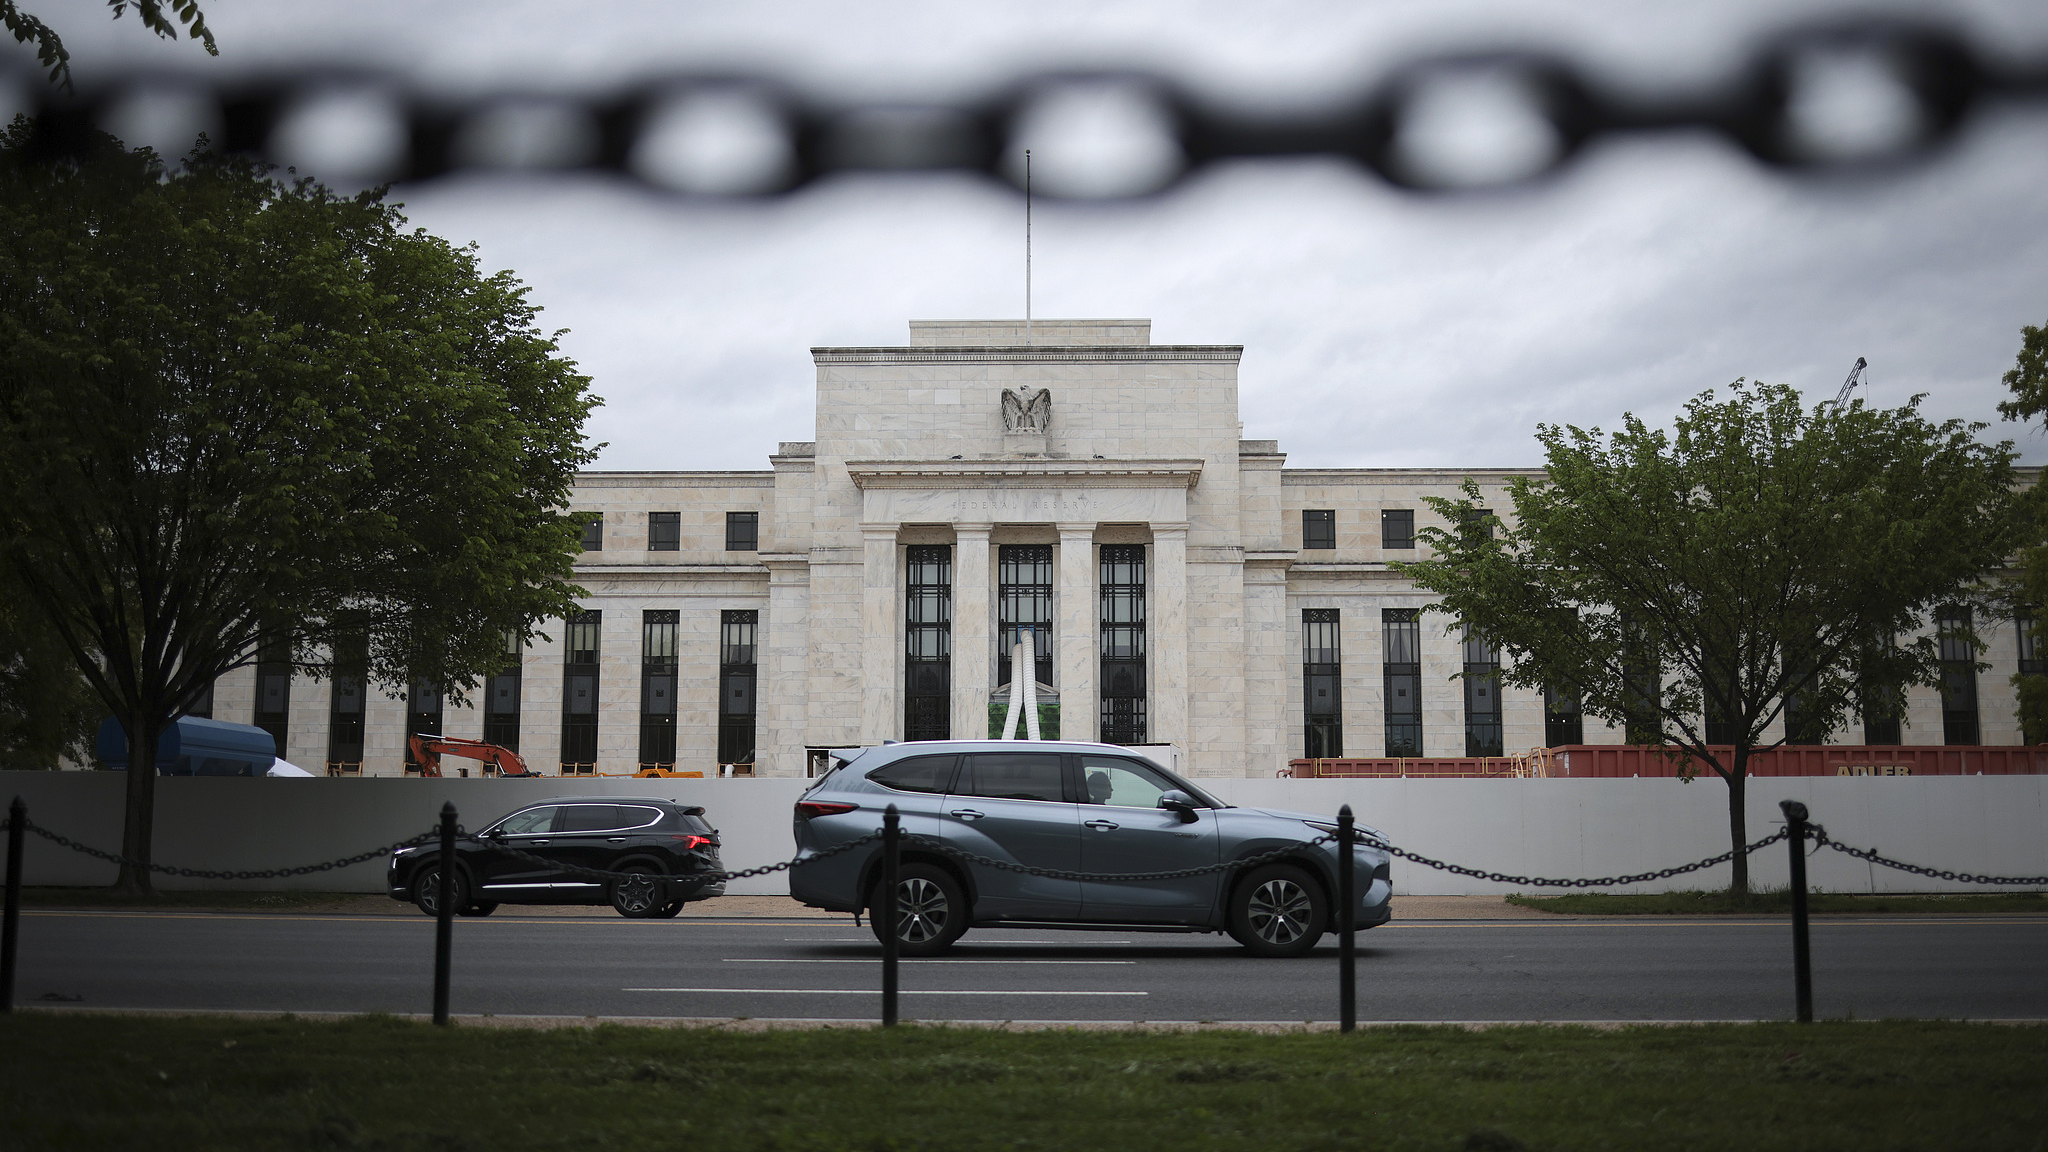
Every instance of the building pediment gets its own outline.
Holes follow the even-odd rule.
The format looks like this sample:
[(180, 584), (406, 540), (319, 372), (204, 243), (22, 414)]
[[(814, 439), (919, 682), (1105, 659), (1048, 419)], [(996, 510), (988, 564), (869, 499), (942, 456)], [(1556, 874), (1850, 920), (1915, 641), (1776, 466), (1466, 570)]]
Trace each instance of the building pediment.
[(1043, 459), (847, 461), (846, 467), (854, 485), (864, 490), (928, 490), (974, 488), (1032, 488), (1065, 489), (1163, 488), (1190, 489), (1198, 483), (1204, 462), (1198, 458), (1179, 459)]

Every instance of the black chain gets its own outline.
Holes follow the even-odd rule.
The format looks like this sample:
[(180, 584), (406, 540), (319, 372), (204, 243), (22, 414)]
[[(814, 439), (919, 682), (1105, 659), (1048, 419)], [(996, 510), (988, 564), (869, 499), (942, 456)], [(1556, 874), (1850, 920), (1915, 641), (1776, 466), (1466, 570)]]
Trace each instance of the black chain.
[(2041, 887), (2048, 887), (2048, 876), (2028, 877), (2002, 877), (1935, 869), (1895, 860), (1882, 856), (1876, 851), (1855, 848), (1827, 836), (1824, 829), (1814, 828), (1811, 833), (1817, 847), (1827, 847), (1868, 862), (1919, 875), (1950, 881), (1978, 884)]
[(1733, 860), (1736, 856), (1748, 854), (1786, 838), (1786, 831), (1781, 831), (1743, 847), (1691, 864), (1636, 874), (1589, 879), (1560, 879), (1511, 875), (1467, 868), (1432, 859), (1376, 841), (1368, 840), (1360, 841), (1400, 857), (1431, 868), (1495, 882), (1540, 887), (1562, 887), (1583, 888), (1615, 886), (1668, 878), (1696, 871)]
[[(1769, 165), (1787, 168), (1870, 165), (1922, 155), (1957, 137), (1968, 117), (1991, 98), (2036, 97), (2048, 91), (2048, 65), (2039, 59), (2011, 60), (1981, 51), (1951, 26), (1865, 14), (1786, 28), (1758, 40), (1747, 58), (1714, 87), (1638, 92), (1604, 84), (1594, 71), (1555, 52), (1476, 50), (1411, 60), (1378, 77), (1360, 77), (1324, 106), (1280, 114), (1259, 99), (1232, 104), (1220, 94), (1167, 76), (1131, 70), (1058, 69), (1009, 79), (976, 97), (948, 102), (833, 98), (765, 73), (708, 72), (649, 75), (605, 91), (545, 92), (509, 84), (460, 98), (398, 76), (344, 66), (314, 66), (220, 81), (188, 72), (153, 77), (206, 96), (220, 111), (217, 147), (287, 164), (304, 160), (286, 152), (295, 117), (333, 91), (373, 93), (401, 146), (364, 176), (371, 182), (431, 179), (461, 170), (517, 167), (605, 173), (683, 194), (761, 196), (787, 193), (837, 171), (967, 170), (1015, 184), (1027, 125), (1063, 93), (1116, 91), (1135, 96), (1155, 110), (1157, 139), (1180, 160), (1144, 186), (1098, 190), (1064, 189), (1040, 172), (1039, 195), (1147, 196), (1212, 164), (1238, 158), (1313, 155), (1345, 156), (1397, 186), (1422, 189), (1472, 185), (1416, 165), (1403, 134), (1433, 93), (1475, 77), (1521, 97), (1521, 111), (1548, 127), (1553, 147), (1547, 161), (1485, 183), (1507, 183), (1558, 171), (1600, 137), (1647, 130), (1714, 131)], [(1832, 154), (1809, 147), (1798, 112), (1812, 62), (1845, 57), (1867, 61), (1915, 108), (1918, 128), (1872, 154)], [(661, 134), (701, 99), (763, 140), (771, 160), (749, 177), (695, 171)], [(52, 157), (83, 155), (97, 123), (153, 75), (145, 70), (117, 70), (112, 81), (71, 96), (42, 85), (35, 147)], [(537, 102), (583, 126), (580, 140), (542, 157), (498, 156), (471, 146), (495, 115), (531, 109)]]
[(300, 876), (353, 866), (390, 854), (402, 848), (413, 847), (437, 839), (440, 833), (436, 830), (340, 859), (298, 867), (263, 870), (217, 871), (168, 866), (96, 849), (27, 821), (24, 829), (58, 845), (114, 864), (139, 868), (162, 874), (201, 879), (245, 880), (273, 879)]

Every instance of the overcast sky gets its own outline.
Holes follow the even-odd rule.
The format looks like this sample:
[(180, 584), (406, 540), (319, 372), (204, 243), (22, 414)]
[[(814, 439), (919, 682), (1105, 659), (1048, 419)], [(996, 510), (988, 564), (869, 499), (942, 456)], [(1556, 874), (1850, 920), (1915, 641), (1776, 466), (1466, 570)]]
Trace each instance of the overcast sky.
[[(1294, 466), (1512, 466), (1541, 462), (1531, 432), (1542, 421), (1613, 427), (1625, 410), (1662, 423), (1690, 394), (1743, 377), (1792, 383), (1813, 398), (1831, 397), (1857, 356), (1869, 359), (1869, 398), (1890, 405), (1925, 391), (1930, 415), (1993, 421), (1988, 437), (2016, 437), (2028, 462), (2048, 462), (2048, 441), (1995, 417), (2023, 325), (2048, 321), (2048, 104), (1979, 117), (1960, 146), (1911, 174), (1815, 184), (1769, 173), (1715, 140), (1686, 136), (1621, 141), (1595, 150), (1561, 180), (1515, 197), (1440, 201), (1399, 194), (1335, 161), (1268, 163), (1213, 171), (1160, 200), (1106, 207), (1039, 204), (1035, 211), (1035, 312), (1040, 316), (1151, 317), (1155, 342), (1240, 344), (1244, 436), (1278, 439)], [(900, 95), (959, 90), (1036, 66), (1119, 63), (1153, 66), (1246, 98), (1312, 99), (1419, 53), (1521, 42), (1558, 47), (1622, 80), (1658, 87), (1709, 77), (1798, 5), (1617, 3), (1094, 2), (515, 2), (511, 0), (205, 0), (222, 58), (145, 38), (132, 16), (110, 23), (99, 0), (41, 0), (27, 5), (63, 32), (82, 83), (138, 63), (220, 74), (326, 60), (376, 64), (448, 83), (600, 84), (650, 69), (710, 64), (767, 71), (829, 91)], [(608, 469), (763, 468), (777, 441), (812, 438), (812, 345), (904, 343), (907, 319), (1022, 315), (1022, 198), (963, 178), (844, 178), (774, 203), (707, 209), (595, 179), (468, 177), (398, 190), (411, 220), (520, 275), (606, 401), (589, 428)], [(2023, 2), (1939, 7), (1967, 32), (2002, 51), (2048, 56), (2048, 9)]]

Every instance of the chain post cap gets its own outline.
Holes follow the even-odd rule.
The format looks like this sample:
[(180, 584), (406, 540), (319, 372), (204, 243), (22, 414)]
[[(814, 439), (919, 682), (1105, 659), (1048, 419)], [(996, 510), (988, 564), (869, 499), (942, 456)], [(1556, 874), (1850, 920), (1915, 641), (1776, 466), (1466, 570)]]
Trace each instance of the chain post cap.
[(1790, 821), (1803, 823), (1808, 820), (1809, 813), (1805, 804), (1795, 800), (1780, 801), (1780, 807), (1786, 817)]

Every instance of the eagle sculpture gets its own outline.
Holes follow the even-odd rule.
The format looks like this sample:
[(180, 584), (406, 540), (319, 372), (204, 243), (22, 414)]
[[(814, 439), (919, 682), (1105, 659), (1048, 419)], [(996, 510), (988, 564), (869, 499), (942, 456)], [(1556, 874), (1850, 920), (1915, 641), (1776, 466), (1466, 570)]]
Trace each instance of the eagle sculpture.
[(1006, 389), (1002, 392), (1002, 410), (1005, 432), (1045, 434), (1049, 429), (1051, 406), (1050, 390), (1043, 388), (1034, 391), (1026, 388)]

